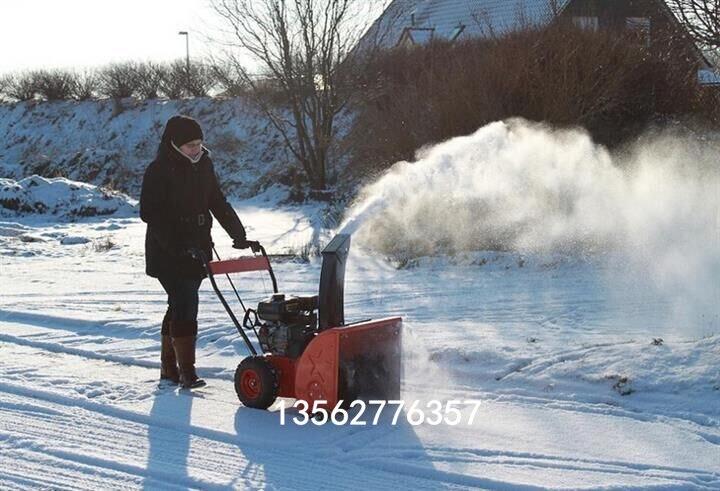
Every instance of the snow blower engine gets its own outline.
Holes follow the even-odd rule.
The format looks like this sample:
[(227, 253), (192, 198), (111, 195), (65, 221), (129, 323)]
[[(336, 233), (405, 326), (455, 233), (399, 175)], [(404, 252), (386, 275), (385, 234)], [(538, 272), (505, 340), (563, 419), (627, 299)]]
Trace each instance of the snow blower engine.
[[(251, 353), (238, 365), (235, 375), (235, 389), (240, 400), (245, 406), (267, 410), (279, 396), (304, 400), (312, 407), (322, 407), (331, 411), (340, 401), (346, 406), (355, 400), (392, 400), (400, 397), (402, 318), (396, 317), (344, 323), (344, 283), (345, 267), (350, 245), (350, 235), (338, 234), (322, 252), (323, 259), (318, 296), (307, 297), (292, 296), (279, 293), (275, 276), (264, 247), (256, 243), (254, 249), (261, 254), (227, 260), (209, 261), (199, 254), (215, 292)], [(268, 271), (273, 285), (273, 296), (258, 303), (257, 309), (246, 309), (238, 294), (238, 299), (245, 312), (243, 323), (239, 322), (217, 285), (215, 276), (219, 274), (231, 274), (251, 271)], [(257, 338), (261, 353), (255, 347), (246, 332), (253, 332)]]
[(286, 297), (283, 293), (273, 294), (270, 299), (258, 303), (257, 311), (246, 310), (246, 320), (242, 323), (246, 326), (251, 314), (255, 316), (253, 327), (258, 327), (257, 336), (261, 349), (266, 353), (294, 358), (298, 357), (312, 338), (316, 330), (317, 320), (318, 297)]

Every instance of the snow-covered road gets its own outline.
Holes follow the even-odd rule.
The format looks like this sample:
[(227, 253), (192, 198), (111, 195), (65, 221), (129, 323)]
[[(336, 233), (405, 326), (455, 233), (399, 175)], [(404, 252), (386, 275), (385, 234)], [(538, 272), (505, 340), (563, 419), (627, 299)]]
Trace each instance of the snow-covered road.
[[(709, 332), (718, 312), (706, 312), (705, 323), (694, 313), (677, 312), (665, 297), (607, 266), (585, 260), (486, 253), (423, 260), (402, 269), (357, 248), (350, 260), (346, 289), (346, 316), (350, 319), (400, 314), (405, 318), (403, 399), (408, 402), (481, 400), (474, 422), (467, 425), (470, 407), (464, 407), (461, 425), (411, 425), (403, 418), (393, 425), (387, 412), (375, 426), (281, 424), (278, 404), (269, 413), (242, 407), (235, 396), (231, 374), (246, 350), (205, 283), (202, 287), (198, 368), (209, 387), (193, 393), (158, 387), (158, 324), (166, 305), (159, 286), (143, 274), (143, 225), (137, 219), (109, 219), (66, 224), (29, 221), (0, 223), (0, 488), (103, 489), (141, 488), (396, 489), (488, 488), (493, 489), (582, 488), (720, 489), (720, 335)], [(300, 209), (266, 211), (254, 204), (239, 211), (253, 236), (277, 252), (300, 248), (316, 233), (311, 211)], [(275, 267), (282, 291), (311, 295), (317, 288), (319, 261), (279, 263)], [(238, 284), (243, 296), (254, 301), (265, 295), (270, 283), (253, 274)], [(230, 254), (229, 242), (216, 231), (221, 255)], [(85, 244), (61, 245), (62, 237), (88, 238)]]

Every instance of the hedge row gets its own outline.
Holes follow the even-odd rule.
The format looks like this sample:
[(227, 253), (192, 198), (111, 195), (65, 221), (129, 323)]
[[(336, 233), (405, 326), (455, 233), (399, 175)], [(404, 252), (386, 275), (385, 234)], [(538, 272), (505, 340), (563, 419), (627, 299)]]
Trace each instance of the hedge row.
[(61, 100), (85, 100), (105, 98), (117, 98), (136, 97), (146, 99), (152, 99), (162, 97), (174, 99), (222, 94), (233, 96), (241, 95), (244, 91), (244, 87), (235, 74), (232, 67), (202, 62), (193, 62), (188, 69), (185, 60), (178, 60), (170, 63), (136, 62), (115, 63), (98, 69), (79, 72), (65, 69), (35, 70), (11, 74), (0, 77), (0, 100), (7, 102), (17, 101), (40, 100), (54, 101)]

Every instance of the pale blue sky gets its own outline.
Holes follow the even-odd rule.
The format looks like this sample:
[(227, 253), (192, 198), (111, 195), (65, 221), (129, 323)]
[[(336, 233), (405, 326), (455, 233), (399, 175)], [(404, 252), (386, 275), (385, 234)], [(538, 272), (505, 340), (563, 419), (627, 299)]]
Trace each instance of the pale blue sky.
[(207, 0), (124, 0), (120, 2), (96, 0), (0, 0), (0, 17), (2, 24), (0, 31), (0, 73), (47, 67), (64, 67), (79, 68), (102, 65), (112, 62), (127, 60), (149, 60), (162, 61), (185, 57), (185, 37), (177, 34), (179, 30), (190, 31), (190, 56), (201, 54), (208, 49), (200, 34), (207, 31), (205, 22), (211, 17)]

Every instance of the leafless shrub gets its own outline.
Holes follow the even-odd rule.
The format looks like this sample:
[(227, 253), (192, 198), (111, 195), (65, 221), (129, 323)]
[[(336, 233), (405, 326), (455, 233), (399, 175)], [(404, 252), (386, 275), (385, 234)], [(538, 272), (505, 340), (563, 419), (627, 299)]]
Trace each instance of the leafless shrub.
[(140, 88), (137, 68), (137, 64), (133, 62), (126, 62), (109, 65), (98, 72), (99, 84), (99, 91), (101, 95), (112, 98), (119, 99), (131, 97), (137, 94)]
[(187, 93), (191, 96), (196, 97), (204, 97), (208, 96), (211, 89), (216, 85), (216, 81), (212, 68), (207, 64), (199, 62), (194, 62), (190, 64), (190, 68), (189, 73), (186, 66), (184, 72), (184, 82)]
[(92, 243), (92, 247), (95, 252), (106, 252), (116, 247), (116, 245), (111, 238), (106, 236), (95, 240)]
[(195, 62), (190, 64), (190, 71), (188, 72), (186, 61), (178, 59), (171, 63), (158, 67), (158, 91), (170, 99), (178, 99), (189, 96), (192, 97), (203, 97), (208, 96), (211, 90), (216, 84), (215, 72), (210, 65), (204, 62)]
[(0, 103), (7, 102), (6, 88), (8, 87), (10, 79), (9, 76), (0, 76)]
[(170, 64), (162, 66), (161, 73), (160, 90), (168, 99), (180, 99), (186, 95), (186, 90), (184, 78), (185, 77), (186, 65), (184, 60), (176, 60)]
[(90, 100), (97, 94), (99, 87), (99, 80), (95, 70), (86, 70), (76, 74), (72, 91), (72, 98), (79, 101)]
[(4, 91), (5, 95), (11, 99), (19, 101), (26, 101), (33, 100), (37, 92), (37, 88), (35, 79), (32, 73), (28, 72), (22, 72), (24, 73), (19, 73), (7, 75), (5, 79), (5, 86)]
[(33, 79), (37, 94), (47, 101), (66, 100), (71, 99), (76, 82), (76, 77), (73, 72), (65, 70), (56, 69), (54, 70), (41, 70), (29, 73)]
[(289, 246), (286, 253), (286, 257), (290, 257), (295, 262), (308, 263), (312, 258), (321, 257), (321, 246), (315, 241), (312, 240), (298, 246)]
[(232, 97), (240, 96), (248, 93), (249, 87), (243, 80), (242, 74), (238, 73), (237, 68), (232, 64), (225, 61), (212, 60), (209, 64), (221, 95)]
[(161, 93), (164, 71), (162, 66), (152, 62), (146, 62), (144, 63), (140, 63), (136, 66), (136, 70), (138, 90), (137, 91), (139, 96), (145, 99), (157, 99)]

